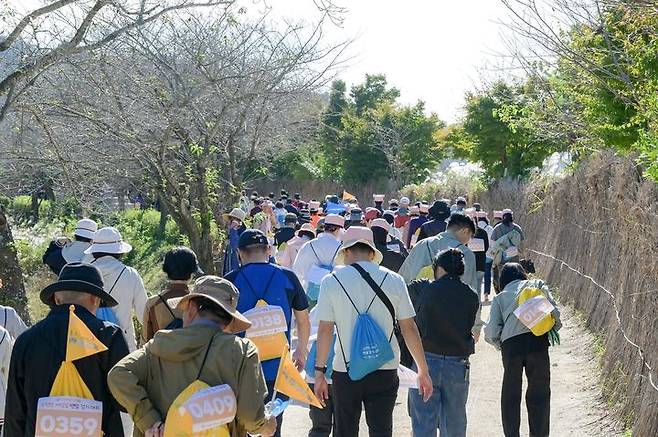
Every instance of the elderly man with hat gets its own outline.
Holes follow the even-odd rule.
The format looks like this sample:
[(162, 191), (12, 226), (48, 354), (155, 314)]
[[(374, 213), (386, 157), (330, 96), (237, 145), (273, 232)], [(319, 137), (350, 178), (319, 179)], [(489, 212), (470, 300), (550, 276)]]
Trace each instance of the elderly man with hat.
[[(248, 229), (240, 236), (239, 247), (242, 266), (229, 274), (225, 278), (236, 286), (240, 293), (237, 308), (240, 312), (247, 312), (264, 303), (273, 307), (279, 307), (285, 317), (286, 328), (285, 336), (289, 345), (291, 337), (291, 324), (294, 318), (298, 339), (297, 346), (292, 359), (300, 370), (304, 367), (307, 355), (307, 346), (310, 334), (310, 323), (308, 309), (308, 302), (303, 288), (297, 277), (292, 271), (269, 262), (271, 254), (271, 247), (267, 238), (261, 231), (254, 229)], [(280, 363), (280, 353), (274, 358), (262, 358), (262, 366), (269, 393), (266, 402), (270, 400), (272, 394)], [(279, 437), (283, 415), (277, 417), (278, 422), (276, 435)]]
[(119, 231), (113, 227), (106, 227), (98, 230), (95, 234), (93, 243), (84, 253), (92, 255), (94, 259), (91, 263), (100, 271), (103, 278), (104, 288), (114, 299), (119, 304), (111, 309), (116, 319), (108, 321), (116, 322), (121, 328), (126, 338), (130, 351), (134, 351), (137, 346), (133, 321), (133, 311), (138, 320), (142, 322), (148, 298), (141, 276), (134, 268), (127, 266), (121, 261), (124, 255), (132, 251), (132, 246), (123, 240)]
[(97, 230), (97, 223), (90, 219), (83, 219), (77, 222), (72, 241), (65, 237), (58, 238), (52, 241), (48, 247), (42, 258), (42, 262), (48, 266), (57, 276), (65, 264), (84, 261), (89, 263), (92, 258), (84, 253), (91, 245), (94, 235)]
[(74, 312), (96, 338), (106, 346), (108, 350), (75, 361), (74, 365), (95, 400), (103, 403), (102, 431), (106, 437), (124, 437), (119, 407), (108, 388), (106, 379), (111, 367), (128, 354), (128, 347), (120, 328), (110, 323), (99, 320), (94, 316), (99, 307), (116, 307), (117, 301), (104, 290), (101, 273), (94, 266), (84, 263), (72, 263), (65, 266), (60, 273), (58, 280), (41, 291), (40, 298), (43, 303), (50, 306), (51, 310), (47, 317), (27, 330), (16, 340), (11, 360), (6, 401), (4, 435), (15, 437), (31, 437), (35, 435), (38, 399), (49, 396), (62, 362), (66, 355), (70, 307), (74, 305)]
[(240, 296), (239, 291), (227, 280), (214, 276), (205, 276), (196, 280), (192, 292), (181, 298), (173, 299), (167, 303), (182, 314), (183, 325), (182, 329), (158, 332), (144, 347), (121, 360), (109, 373), (108, 382), (111, 391), (132, 417), (136, 425), (135, 436), (163, 436), (167, 415), (175, 399), (195, 380), (199, 380), (212, 387), (227, 384), (237, 399), (235, 419), (227, 426), (232, 437), (246, 437), (247, 433), (271, 436), (276, 426), (275, 419), (266, 419), (264, 401), (267, 391), (256, 347), (250, 340), (235, 336), (249, 329), (251, 323), (237, 308)]
[(425, 203), (421, 203), (417, 206), (418, 210), (418, 214), (415, 216), (411, 214), (412, 216), (409, 222), (407, 231), (406, 242), (408, 248), (414, 247), (412, 246), (416, 244), (420, 233), (420, 227), (424, 224), (429, 220), (428, 216), (429, 210), (429, 206)]
[(345, 218), (339, 215), (333, 214), (328, 214), (324, 220), (324, 231), (315, 239), (305, 244), (300, 250), (293, 265), (293, 270), (304, 286), (308, 298), (313, 306), (318, 299), (319, 287), (323, 276), (330, 273), (335, 265), (335, 258), (341, 245), (341, 237), (345, 224)]
[[(315, 372), (315, 394), (322, 401), (328, 398), (328, 387), (325, 375), (335, 327), (337, 334), (334, 350), (332, 381), (333, 385), (333, 403), (336, 427), (336, 436), (359, 436), (359, 420), (364, 403), (370, 434), (383, 437), (393, 435), (392, 417), (399, 386), (397, 371), (400, 363), (400, 350), (396, 338), (393, 334), (395, 325), (399, 324), (402, 335), (417, 365), (419, 389), (427, 401), (432, 394), (433, 389), (419, 334), (414, 319), (415, 313), (404, 280), (397, 274), (379, 265), (383, 256), (374, 243), (372, 231), (368, 228), (353, 226), (346, 231), (343, 244), (336, 260), (345, 267), (334, 272), (323, 281), (318, 306), (319, 323)], [(351, 357), (351, 349), (357, 318), (366, 312), (389, 339), (393, 355), (392, 359), (358, 380), (352, 380), (347, 372)]]
[(508, 262), (512, 262), (519, 263), (520, 255), (519, 257), (521, 243), (524, 239), (524, 234), (522, 228), (514, 222), (514, 214), (511, 209), (507, 208), (500, 213), (502, 218), (500, 222), (494, 226), (490, 239), (494, 242), (493, 247), (494, 252), (499, 252), (497, 256), (494, 253), (493, 268), (493, 281), (496, 291), (500, 292), (499, 281), (499, 276), (503, 265)]
[(317, 226), (318, 220), (321, 218), (319, 214), (320, 212), (320, 208), (321, 204), (320, 202), (315, 200), (311, 200), (309, 203), (310, 222), (313, 227), (316, 228)]
[(396, 212), (394, 226), (399, 229), (403, 229), (410, 219), (410, 199), (407, 197), (402, 197), (399, 203), (399, 207)]
[(228, 241), (225, 249), (222, 273), (224, 275), (239, 267), (238, 245), (239, 237), (246, 228), (244, 222), (246, 218), (246, 213), (242, 210), (238, 208), (234, 208), (228, 213), (222, 215), (227, 231), (228, 237)]

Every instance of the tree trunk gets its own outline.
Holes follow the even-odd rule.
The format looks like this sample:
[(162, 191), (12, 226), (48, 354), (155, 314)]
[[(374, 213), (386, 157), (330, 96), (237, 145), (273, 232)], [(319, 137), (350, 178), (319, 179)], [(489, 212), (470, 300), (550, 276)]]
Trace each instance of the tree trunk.
[(8, 220), (4, 207), (0, 204), (0, 278), (2, 278), (4, 286), (0, 292), (0, 301), (2, 304), (12, 306), (26, 322), (30, 322), (30, 318), (27, 306), (27, 299), (23, 281), (22, 270), (19, 263), (10, 226)]
[(158, 229), (158, 233), (161, 237), (165, 234), (166, 230), (166, 225), (168, 218), (168, 210), (167, 203), (163, 201), (163, 197), (164, 197), (162, 193), (158, 191), (157, 193), (157, 197), (160, 213), (160, 217)]
[(39, 220), (39, 208), (40, 204), (39, 199), (39, 190), (35, 190), (31, 195), (31, 217), (30, 219), (32, 223), (37, 223)]

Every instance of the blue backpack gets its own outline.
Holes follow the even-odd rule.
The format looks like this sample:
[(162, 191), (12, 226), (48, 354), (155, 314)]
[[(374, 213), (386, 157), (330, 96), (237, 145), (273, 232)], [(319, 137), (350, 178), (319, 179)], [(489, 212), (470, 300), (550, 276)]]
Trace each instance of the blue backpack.
[[(356, 269), (373, 290), (375, 295), (364, 312), (360, 312), (342, 284), (334, 273), (333, 275), (354, 307), (358, 315), (354, 330), (350, 352), (351, 362), (344, 361), (351, 380), (358, 381), (373, 372), (379, 370), (382, 365), (394, 359), (395, 355), (390, 343), (394, 333), (398, 330), (394, 309), (390, 300), (367, 272), (356, 263), (351, 266)], [(390, 336), (386, 336), (381, 328), (368, 312), (374, 301), (378, 296), (385, 305), (393, 318), (394, 329)], [(344, 358), (345, 354), (339, 333), (337, 332), (340, 347)], [(387, 274), (382, 282), (386, 280)]]
[[(100, 307), (96, 313), (96, 318), (105, 321), (109, 322), (116, 325), (120, 325), (119, 321), (116, 315), (112, 309), (108, 307)], [(114, 288), (118, 282), (120, 278), (126, 269), (125, 265), (117, 277), (112, 286), (108, 292), (110, 296)]]
[[(317, 302), (319, 295), (321, 283), (308, 282), (306, 294), (311, 301)], [(326, 271), (327, 276), (332, 272), (333, 268), (333, 264), (338, 251), (341, 248), (339, 247), (336, 251), (332, 259), (330, 264), (322, 264), (320, 259), (312, 244), (310, 242), (309, 245), (315, 256), (319, 264), (316, 266)]]
[[(314, 375), (315, 371), (317, 352), (317, 341), (314, 341), (313, 343), (306, 362), (305, 369), (307, 375)], [(335, 354), (335, 347), (336, 335), (333, 335), (332, 343), (329, 354), (326, 364), (327, 370), (325, 374), (326, 378), (330, 379), (333, 372), (333, 361)]]

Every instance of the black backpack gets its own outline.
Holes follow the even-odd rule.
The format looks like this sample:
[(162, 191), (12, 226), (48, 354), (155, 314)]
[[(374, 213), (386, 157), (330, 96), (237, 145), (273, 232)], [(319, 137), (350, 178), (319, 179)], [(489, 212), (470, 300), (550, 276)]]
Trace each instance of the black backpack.
[(42, 258), (42, 262), (50, 268), (52, 272), (58, 276), (64, 266), (67, 263), (62, 254), (62, 250), (65, 245), (71, 241), (65, 237), (61, 237), (52, 241), (49, 245), (44, 254)]

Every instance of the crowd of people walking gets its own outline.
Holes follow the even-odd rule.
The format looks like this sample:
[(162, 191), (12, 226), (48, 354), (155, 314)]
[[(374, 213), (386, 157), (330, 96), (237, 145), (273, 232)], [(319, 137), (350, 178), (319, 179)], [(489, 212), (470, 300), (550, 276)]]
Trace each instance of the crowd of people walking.
[[(319, 402), (309, 402), (310, 436), (359, 436), (359, 420), (364, 409), (370, 437), (393, 436), (393, 413), (400, 387), (399, 371), (406, 367), (416, 373), (416, 380), (408, 392), (408, 410), (414, 436), (467, 436), (466, 406), (470, 379), (470, 361), (484, 326), (484, 340), (501, 350), (504, 378), (501, 390), (501, 415), (505, 437), (519, 437), (523, 371), (527, 377), (526, 403), (531, 437), (550, 435), (550, 376), (549, 345), (559, 343), (560, 313), (547, 284), (532, 275), (531, 263), (522, 261), (524, 234), (511, 209), (487, 212), (476, 202), (469, 207), (466, 198), (411, 202), (410, 198), (390, 199), (376, 193), (368, 206), (347, 193), (303, 201), (300, 193), (262, 196), (255, 192), (223, 216), (227, 238), (218, 276), (204, 274), (192, 249), (174, 246), (164, 255), (162, 268), (167, 280), (163, 288), (149, 297), (140, 274), (121, 259), (133, 249), (116, 228), (98, 226), (92, 219), (79, 220), (72, 238), (55, 238), (42, 260), (59, 277), (39, 295), (51, 312), (29, 329), (11, 307), (0, 307), (0, 411), (4, 411), (3, 433), (9, 437), (76, 435), (77, 419), (66, 410), (50, 422), (47, 414), (57, 396), (68, 395), (100, 403), (98, 424), (89, 416), (78, 425), (90, 435), (150, 437), (192, 435), (243, 437), (247, 435), (280, 436), (285, 413), (276, 407), (289, 398), (278, 389), (285, 362), (290, 359)], [(482, 304), (489, 302), (494, 288), (489, 320), (482, 320)], [(73, 346), (90, 351), (71, 359)], [(202, 405), (197, 416), (194, 401)]]

